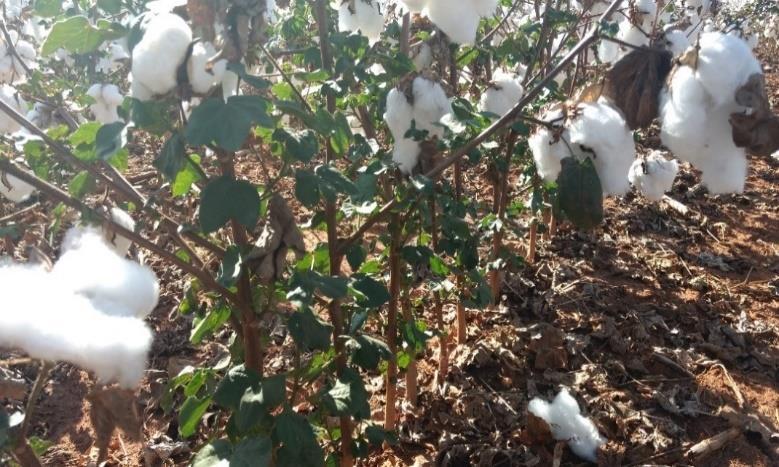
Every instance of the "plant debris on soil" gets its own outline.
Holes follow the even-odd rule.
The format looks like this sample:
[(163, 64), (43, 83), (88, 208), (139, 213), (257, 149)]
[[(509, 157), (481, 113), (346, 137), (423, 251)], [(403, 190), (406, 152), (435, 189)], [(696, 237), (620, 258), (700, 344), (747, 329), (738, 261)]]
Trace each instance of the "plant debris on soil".
[[(468, 343), (452, 349), (447, 379), (437, 385), (437, 346), (433, 344), (419, 361), (419, 398), (416, 408), (405, 403), (400, 413), (399, 444), (372, 452), (362, 465), (512, 466), (585, 465), (582, 461), (550, 437), (543, 423), (528, 417), (527, 404), (534, 396), (551, 400), (565, 385), (608, 442), (600, 451), (599, 465), (779, 466), (779, 190), (779, 160), (750, 156), (750, 175), (743, 195), (708, 196), (688, 166), (681, 171), (670, 196), (684, 206), (681, 210), (665, 202), (655, 205), (633, 195), (607, 201), (603, 226), (585, 234), (564, 223), (550, 240), (540, 241), (536, 262), (505, 276), (501, 306), (469, 313)], [(108, 466), (185, 465), (219, 423), (207, 413), (197, 436), (182, 440), (174, 413), (164, 412), (163, 393), (168, 380), (188, 365), (214, 365), (228, 354), (225, 331), (198, 348), (188, 342), (192, 319), (176, 311), (186, 279), (154, 258), (142, 258), (156, 270), (164, 289), (158, 308), (148, 320), (156, 332), (148, 375), (139, 392), (143, 435), (140, 442), (117, 430), (110, 441)], [(43, 456), (45, 465), (84, 466), (95, 458), (95, 429), (89, 417), (94, 383), (86, 373), (67, 364), (57, 364), (38, 401), (30, 433), (50, 445)], [(2, 252), (22, 256), (23, 245), (47, 246), (49, 220), (42, 202), (19, 214), (0, 204), (0, 217), (31, 226), (16, 245), (5, 244)], [(35, 363), (19, 361), (0, 369), (5, 374), (31, 382), (37, 372)], [(289, 363), (288, 347), (275, 346), (265, 360), (269, 373), (283, 370)], [(377, 373), (371, 381), (371, 406), (378, 419), (383, 411), (383, 378)], [(768, 92), (776, 110), (779, 101), (779, 74), (767, 72)], [(477, 197), (490, 193), (479, 180), (471, 180), (467, 188)], [(155, 189), (138, 162), (133, 176)], [(506, 241), (519, 251), (525, 240), (514, 238)], [(644, 147), (657, 146), (657, 137), (646, 136)], [(22, 356), (10, 353), (1, 353), (2, 361)], [(149, 146), (143, 157), (151, 158), (156, 150)], [(453, 322), (454, 308), (449, 305), (448, 322)]]

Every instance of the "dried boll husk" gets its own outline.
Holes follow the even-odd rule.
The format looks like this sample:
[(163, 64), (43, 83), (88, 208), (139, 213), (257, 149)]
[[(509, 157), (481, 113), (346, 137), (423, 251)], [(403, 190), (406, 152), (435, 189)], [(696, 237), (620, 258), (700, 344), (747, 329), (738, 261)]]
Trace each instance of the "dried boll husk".
[(659, 96), (664, 83), (672, 68), (672, 55), (669, 51), (654, 49), (636, 49), (618, 61), (607, 73), (603, 93), (607, 97), (623, 112), (630, 129), (647, 128), (659, 114)]
[(772, 154), (779, 149), (779, 117), (771, 113), (769, 100), (766, 92), (764, 74), (754, 74), (736, 91), (735, 100), (737, 104), (752, 109), (747, 113), (732, 113), (729, 120), (732, 128), (733, 142), (739, 147), (745, 148), (753, 154), (766, 157)]
[(287, 252), (291, 249), (299, 256), (305, 253), (305, 244), (301, 233), (297, 226), (294, 216), (285, 199), (276, 193), (268, 202), (268, 219), (261, 235), (255, 244), (253, 251), (249, 255), (247, 259), (257, 264), (254, 268), (259, 279), (264, 283), (270, 283), (275, 280), (280, 279), (285, 269)]

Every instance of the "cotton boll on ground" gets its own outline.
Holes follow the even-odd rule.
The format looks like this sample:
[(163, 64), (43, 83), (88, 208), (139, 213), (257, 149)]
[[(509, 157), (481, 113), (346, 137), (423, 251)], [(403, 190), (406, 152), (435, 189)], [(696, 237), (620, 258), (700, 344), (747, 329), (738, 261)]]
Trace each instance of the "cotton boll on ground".
[(153, 95), (160, 95), (165, 94), (174, 89), (177, 84), (177, 69), (183, 62), (192, 39), (192, 31), (182, 18), (173, 14), (161, 14), (151, 19), (146, 26), (142, 40), (134, 47), (132, 54), (132, 75), (133, 83), (137, 82), (142, 85)]
[(384, 18), (377, 0), (354, 0), (354, 9), (348, 0), (339, 6), (339, 31), (359, 32), (368, 38), (371, 43), (378, 41), (384, 29)]
[[(27, 104), (14, 88), (4, 83), (0, 88), (0, 99), (15, 110), (23, 115), (27, 114)], [(0, 134), (9, 134), (17, 132), (21, 129), (21, 125), (4, 112), (0, 112)]]
[(67, 289), (42, 268), (24, 265), (0, 264), (0, 282), (3, 286), (5, 304), (0, 309), (0, 346), (21, 349), (32, 358), (50, 361), (66, 361), (88, 370), (93, 371), (100, 382), (107, 383), (115, 381), (125, 388), (134, 388), (143, 377), (152, 340), (151, 332), (145, 323), (138, 318), (110, 316), (84, 296), (78, 295)]
[(156, 306), (159, 296), (159, 284), (157, 278), (149, 268), (119, 256), (106, 240), (104, 232), (93, 227), (73, 227), (67, 232), (62, 246), (63, 252), (60, 258), (54, 265), (51, 275), (70, 290), (89, 299), (106, 313), (116, 316), (133, 316), (142, 318), (148, 315)]
[(519, 76), (498, 69), (494, 74), (492, 81), (480, 98), (480, 110), (492, 113), (501, 116), (507, 114), (521, 99), (524, 93), (524, 89)]
[(719, 105), (732, 101), (738, 88), (745, 84), (752, 75), (762, 73), (759, 61), (755, 58), (747, 44), (741, 39), (735, 36), (716, 32), (702, 34), (700, 38), (700, 50), (698, 55), (696, 77), (713, 98), (715, 103)]
[(4, 173), (0, 173), (0, 195), (5, 198), (17, 204), (25, 201), (36, 192), (34, 187), (19, 179), (10, 174)]
[(591, 420), (582, 416), (577, 401), (568, 393), (567, 389), (561, 389), (551, 404), (539, 398), (532, 399), (528, 406), (528, 411), (546, 422), (550, 429), (554, 438), (559, 441), (566, 441), (570, 449), (581, 458), (593, 462), (597, 461), (597, 451), (605, 442)]
[(659, 201), (663, 198), (664, 194), (672, 188), (674, 180), (679, 169), (677, 160), (668, 160), (660, 153), (656, 151), (644, 158), (636, 159), (630, 169), (629, 176), (628, 176), (630, 183), (650, 201)]
[(227, 65), (227, 61), (223, 59), (218, 60), (209, 68), (209, 60), (217, 54), (216, 50), (210, 42), (199, 42), (194, 45), (187, 67), (188, 71), (188, 78), (193, 91), (198, 94), (205, 94), (209, 92), (211, 88), (222, 81)]

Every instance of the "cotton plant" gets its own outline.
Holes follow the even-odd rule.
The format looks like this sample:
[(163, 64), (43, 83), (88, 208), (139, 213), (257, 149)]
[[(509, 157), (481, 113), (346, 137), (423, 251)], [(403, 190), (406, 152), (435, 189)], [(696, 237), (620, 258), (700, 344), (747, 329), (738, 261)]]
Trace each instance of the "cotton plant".
[(630, 169), (628, 177), (630, 183), (646, 198), (651, 201), (656, 202), (662, 199), (666, 192), (670, 191), (679, 169), (678, 161), (671, 159), (667, 159), (660, 151), (653, 151), (646, 156), (636, 159)]
[(340, 0), (340, 4), (333, 5), (338, 9), (338, 27), (341, 32), (358, 32), (367, 37), (372, 44), (378, 41), (384, 29), (384, 15), (382, 12), (382, 7), (378, 0)]
[(598, 449), (605, 443), (605, 439), (601, 436), (597, 428), (591, 420), (581, 414), (581, 409), (576, 401), (564, 387), (556, 396), (551, 403), (539, 398), (534, 398), (528, 405), (528, 411), (535, 416), (544, 420), (548, 425), (554, 439), (566, 442), (571, 451), (579, 457), (590, 462), (596, 462)]
[(754, 76), (762, 74), (760, 65), (747, 44), (738, 37), (717, 32), (701, 34), (697, 56), (692, 64), (680, 67), (673, 74), (661, 97), (661, 139), (677, 158), (689, 162), (702, 171), (702, 181), (713, 194), (743, 192), (748, 166), (745, 150), (736, 146), (733, 140), (730, 119), (731, 114), (752, 111), (736, 101), (736, 92)]
[(463, 0), (454, 4), (448, 0), (403, 0), (403, 4), (412, 12), (418, 12), (427, 17), (455, 43), (465, 45), (471, 44), (475, 42), (479, 24), (482, 18), (493, 16), (498, 9), (498, 0)]
[(109, 74), (117, 71), (131, 58), (126, 47), (126, 41), (114, 41), (104, 44), (101, 48), (106, 53), (100, 57), (95, 67), (98, 72), (105, 74)]

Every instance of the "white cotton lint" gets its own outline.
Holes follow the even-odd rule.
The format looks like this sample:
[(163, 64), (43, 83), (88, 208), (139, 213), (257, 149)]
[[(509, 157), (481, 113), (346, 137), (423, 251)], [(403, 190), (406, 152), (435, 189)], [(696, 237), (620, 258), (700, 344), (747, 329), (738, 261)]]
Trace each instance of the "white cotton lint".
[(712, 97), (716, 105), (722, 105), (733, 100), (736, 92), (754, 74), (761, 74), (762, 72), (759, 61), (755, 58), (746, 42), (736, 36), (714, 32), (702, 34), (700, 38), (700, 49), (698, 55), (696, 77)]
[(551, 403), (539, 398), (532, 399), (528, 406), (528, 411), (546, 422), (550, 429), (554, 438), (559, 441), (566, 441), (570, 449), (581, 458), (594, 463), (597, 459), (597, 451), (605, 442), (591, 420), (581, 415), (581, 411), (575, 399), (569, 393), (564, 387)]
[(96, 101), (89, 106), (94, 116), (96, 121), (102, 124), (110, 124), (121, 120), (118, 114), (118, 108), (123, 101), (123, 97), (118, 87), (112, 84), (93, 84), (86, 93)]
[[(27, 103), (18, 93), (16, 89), (4, 83), (0, 88), (0, 99), (15, 110), (23, 115), (27, 114)], [(17, 132), (21, 129), (21, 125), (4, 112), (0, 112), (0, 134), (9, 134)]]
[(143, 85), (152, 95), (160, 95), (165, 94), (174, 89), (177, 84), (177, 71), (180, 65), (184, 62), (188, 48), (192, 40), (192, 31), (184, 20), (176, 14), (165, 13), (153, 17), (146, 25), (143, 37), (133, 50), (132, 55), (132, 71), (133, 81)]
[(380, 36), (384, 29), (384, 17), (381, 11), (380, 5), (377, 0), (354, 0), (354, 6), (348, 1), (340, 5), (339, 10), (339, 31), (346, 32), (358, 32), (367, 37), (372, 44), (379, 40)]
[(451, 104), (444, 90), (439, 83), (435, 82), (423, 77), (419, 76), (414, 79), (412, 88), (413, 98), (413, 118), (415, 121), (417, 129), (428, 131), (430, 136), (443, 137), (444, 131), (438, 123), (443, 116), (451, 112)]
[(664, 194), (672, 188), (674, 180), (678, 172), (678, 162), (675, 160), (667, 160), (659, 151), (654, 151), (645, 158), (636, 159), (630, 169), (629, 176), (630, 183), (646, 198), (651, 201), (659, 201), (663, 198)]
[(151, 331), (142, 320), (131, 317), (111, 316), (86, 297), (72, 292), (48, 273), (43, 268), (7, 263), (0, 266), (0, 283), (6, 303), (0, 310), (0, 346), (20, 349), (33, 358), (49, 361), (66, 361), (93, 372), (101, 383), (117, 382), (124, 388), (133, 388), (141, 381), (146, 368), (146, 362), (152, 339)]
[[(103, 231), (105, 238), (108, 243), (119, 256), (124, 257), (126, 256), (132, 244), (131, 240), (119, 234), (114, 232), (109, 228), (104, 228)], [(109, 212), (112, 221), (128, 230), (133, 231), (135, 230), (136, 224), (133, 218), (125, 211), (117, 207), (112, 207)]]
[(455, 43), (465, 45), (474, 44), (478, 27), (481, 19), (470, 0), (458, 0), (457, 6), (453, 6), (450, 0), (429, 0), (424, 12), (435, 25), (440, 29)]
[(17, 204), (25, 201), (36, 192), (34, 187), (19, 179), (10, 174), (0, 172), (0, 195), (5, 198)]
[(524, 93), (524, 89), (521, 83), (521, 77), (515, 74), (509, 73), (504, 70), (497, 70), (493, 75), (492, 81), (480, 98), (480, 110), (488, 112), (500, 116), (502, 116), (509, 112), (521, 99)]
[(225, 73), (227, 65), (227, 61), (223, 59), (216, 60), (209, 69), (209, 60), (216, 55), (216, 48), (209, 42), (199, 42), (193, 46), (193, 50), (189, 60), (187, 68), (188, 72), (188, 79), (193, 91), (198, 94), (207, 94), (217, 83), (221, 83)]

